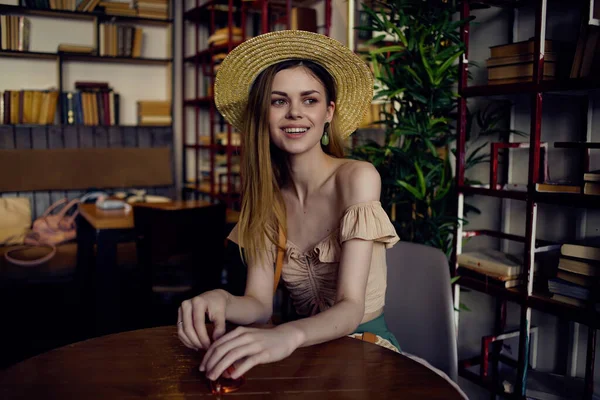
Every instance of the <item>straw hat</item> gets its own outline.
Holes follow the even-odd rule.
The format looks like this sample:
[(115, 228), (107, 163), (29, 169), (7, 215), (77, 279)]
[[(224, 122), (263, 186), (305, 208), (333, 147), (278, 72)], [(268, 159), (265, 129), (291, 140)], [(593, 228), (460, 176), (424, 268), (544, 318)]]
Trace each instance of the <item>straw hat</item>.
[(226, 120), (239, 130), (243, 130), (243, 115), (247, 104), (250, 87), (258, 75), (267, 67), (282, 61), (293, 59), (307, 59), (322, 65), (332, 76), (336, 84), (337, 93), (336, 110), (338, 117), (338, 129), (344, 139), (357, 129), (369, 109), (373, 95), (373, 76), (366, 62), (348, 48), (332, 38), (320, 34), (297, 30), (284, 30), (259, 35), (242, 43), (232, 50), (221, 64), (217, 74), (214, 89), (216, 106)]

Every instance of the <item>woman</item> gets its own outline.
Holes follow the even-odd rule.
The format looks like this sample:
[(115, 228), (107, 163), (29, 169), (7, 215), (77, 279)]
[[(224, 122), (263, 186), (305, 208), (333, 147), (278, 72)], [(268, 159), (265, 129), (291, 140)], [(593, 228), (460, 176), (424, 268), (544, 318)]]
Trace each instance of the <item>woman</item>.
[[(290, 355), (296, 348), (324, 342), (347, 335), (368, 332), (378, 335), (376, 340), (397, 352), (398, 344), (385, 325), (383, 312), (386, 284), (385, 250), (400, 240), (379, 202), (381, 182), (379, 174), (371, 164), (343, 158), (343, 140), (357, 128), (372, 100), (373, 78), (366, 64), (346, 47), (326, 36), (300, 31), (280, 31), (259, 36), (242, 43), (222, 62), (215, 86), (215, 101), (223, 116), (242, 133), (243, 196), (240, 219), (228, 238), (243, 248), (248, 269), (245, 296), (234, 296), (222, 290), (209, 291), (182, 303), (179, 312), (178, 331), (181, 341), (190, 348), (208, 350), (199, 368), (213, 381), (235, 362), (234, 380), (258, 364), (278, 361)], [(278, 246), (285, 247), (282, 277), (298, 313), (306, 318), (282, 324), (271, 329), (238, 328), (224, 335), (226, 321), (241, 325), (268, 321), (272, 315), (274, 267)], [(211, 343), (204, 324), (206, 314), (215, 326)], [(286, 239), (279, 246), (280, 235)]]

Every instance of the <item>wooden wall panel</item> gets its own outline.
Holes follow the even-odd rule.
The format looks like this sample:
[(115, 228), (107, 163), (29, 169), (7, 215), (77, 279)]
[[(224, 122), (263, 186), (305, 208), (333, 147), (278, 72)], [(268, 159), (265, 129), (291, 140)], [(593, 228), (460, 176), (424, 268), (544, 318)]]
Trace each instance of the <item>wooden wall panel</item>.
[[(173, 131), (171, 127), (125, 127), (113, 126), (109, 127), (97, 126), (27, 126), (0, 125), (0, 150), (23, 149), (63, 149), (86, 148), (133, 148), (137, 147), (144, 148), (169, 147), (171, 151), (173, 182), (175, 182), (175, 157), (173, 143)], [(51, 191), (21, 192), (0, 192), (0, 196), (16, 196), (29, 198), (32, 204), (32, 217), (36, 218), (51, 204), (64, 197), (71, 199), (83, 195), (81, 190), (55, 190)], [(174, 183), (172, 186), (151, 188), (145, 187), (137, 187), (131, 189), (143, 189), (150, 193), (174, 198), (176, 196)], [(114, 188), (109, 190), (123, 190), (120, 188)], [(25, 173), (35, 173), (35, 171), (26, 171)]]

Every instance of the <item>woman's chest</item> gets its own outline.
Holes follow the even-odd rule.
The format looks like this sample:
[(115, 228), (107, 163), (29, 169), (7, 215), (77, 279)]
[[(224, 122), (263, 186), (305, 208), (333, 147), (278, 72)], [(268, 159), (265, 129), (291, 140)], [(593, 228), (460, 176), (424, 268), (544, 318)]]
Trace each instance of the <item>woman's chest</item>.
[(293, 201), (286, 201), (287, 223), (287, 239), (295, 245), (301, 252), (307, 252), (313, 249), (315, 245), (328, 237), (339, 228), (339, 224), (341, 216), (335, 199), (328, 199), (321, 197), (312, 199), (303, 206)]

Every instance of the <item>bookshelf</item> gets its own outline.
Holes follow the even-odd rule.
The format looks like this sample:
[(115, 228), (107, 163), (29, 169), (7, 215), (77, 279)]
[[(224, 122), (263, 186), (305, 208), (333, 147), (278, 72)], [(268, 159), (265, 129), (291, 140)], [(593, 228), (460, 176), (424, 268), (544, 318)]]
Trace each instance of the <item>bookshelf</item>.
[[(100, 6), (89, 12), (26, 7), (13, 4), (0, 4), (0, 14), (5, 24), (8, 17), (22, 17), (30, 19), (29, 47), (26, 51), (9, 49), (5, 40), (0, 51), (0, 65), (10, 72), (0, 79), (0, 91), (57, 91), (61, 93), (76, 92), (75, 81), (109, 82), (111, 91), (120, 95), (120, 120), (118, 125), (127, 126), (143, 125), (138, 116), (138, 101), (159, 100), (172, 103), (174, 84), (173, 51), (174, 41), (173, 18), (151, 18), (143, 14), (141, 10), (131, 10), (131, 14), (140, 13), (140, 15), (110, 15), (107, 9)], [(63, 108), (67, 107), (66, 101), (59, 98), (57, 106), (57, 118), (53, 121), (59, 125), (69, 125), (68, 121), (63, 120)], [(132, 52), (135, 38), (125, 36), (125, 29), (140, 30), (139, 55)], [(60, 51), (58, 46), (62, 44), (74, 44), (90, 48), (87, 52)], [(164, 5), (168, 10), (166, 15), (172, 16), (173, 4), (169, 0), (165, 0)], [(115, 35), (109, 36), (103, 32), (108, 25), (115, 26)], [(170, 123), (163, 123), (162, 127), (172, 127), (172, 105)], [(0, 30), (0, 35), (6, 34), (6, 30)], [(28, 72), (36, 75), (33, 80)], [(113, 51), (107, 51), (112, 45)]]
[[(461, 19), (471, 15), (472, 6), (502, 7), (514, 10), (523, 6), (530, 7), (535, 21), (533, 75), (530, 82), (503, 84), (478, 84), (472, 87), (468, 83), (470, 26), (461, 31), (461, 37), (466, 46), (465, 57), (460, 58), (459, 69), (460, 79), (457, 123), (456, 184), (458, 191), (457, 205), (458, 217), (462, 218), (466, 196), (473, 195), (518, 201), (524, 210), (524, 236), (517, 236), (502, 232), (488, 231), (476, 233), (467, 231), (460, 224), (454, 236), (454, 250), (452, 256), (453, 276), (459, 275), (457, 257), (462, 252), (463, 238), (484, 235), (519, 242), (523, 247), (525, 285), (507, 289), (487, 284), (483, 281), (463, 276), (455, 285), (455, 305), (459, 305), (461, 287), (487, 294), (498, 300), (494, 335), (500, 335), (506, 326), (506, 301), (515, 302), (519, 308), (519, 338), (518, 359), (515, 365), (516, 374), (512, 382), (515, 389), (513, 394), (505, 393), (497, 375), (499, 354), (498, 347), (492, 353), (494, 375), (488, 377), (472, 372), (473, 360), (462, 360), (459, 364), (459, 374), (490, 391), (493, 399), (497, 394), (510, 398), (523, 399), (528, 396), (529, 376), (539, 374), (529, 366), (532, 309), (553, 315), (562, 320), (580, 323), (587, 327), (587, 343), (585, 367), (585, 378), (580, 382), (582, 397), (577, 398), (592, 399), (594, 388), (594, 368), (596, 337), (596, 330), (600, 328), (600, 315), (591, 303), (587, 306), (581, 307), (554, 300), (542, 282), (534, 281), (533, 265), (542, 252), (542, 247), (548, 245), (537, 238), (538, 232), (543, 235), (548, 233), (539, 230), (541, 207), (547, 204), (561, 210), (575, 209), (583, 212), (600, 209), (600, 197), (581, 193), (550, 193), (536, 191), (536, 184), (543, 183), (539, 168), (543, 129), (542, 108), (546, 106), (549, 97), (558, 93), (562, 95), (585, 97), (595, 90), (600, 89), (600, 81), (597, 76), (571, 78), (559, 76), (552, 80), (541, 79), (544, 68), (544, 45), (547, 33), (547, 19), (553, 3), (546, 0), (520, 1), (461, 1)], [(465, 183), (465, 171), (467, 116), (467, 101), (476, 97), (498, 97), (521, 98), (529, 101), (529, 110), (518, 110), (526, 113), (530, 129), (527, 162), (527, 187), (525, 191), (505, 190), (499, 185), (470, 186)], [(580, 136), (587, 136), (574, 141), (553, 141), (552, 149), (570, 149), (581, 152), (581, 168), (586, 172), (589, 167), (589, 150), (600, 147), (598, 143), (590, 140), (592, 118), (588, 107), (585, 111)], [(597, 10), (592, 14), (595, 0), (586, 0), (568, 5), (574, 8), (579, 8), (582, 18), (592, 25), (598, 25)]]
[[(252, 2), (235, 0), (184, 1), (182, 31), (182, 105), (182, 143), (183, 197), (206, 198), (225, 202), (229, 208), (239, 209), (240, 191), (240, 176), (238, 158), (240, 154), (239, 136), (218, 112), (215, 105), (212, 90), (220, 59), (239, 44), (251, 37), (275, 30), (290, 29), (301, 22), (299, 17), (292, 17), (294, 7), (317, 8), (316, 21), (324, 21), (315, 28), (320, 33), (329, 35), (331, 23), (331, 0), (323, 0), (294, 2), (290, 0), (278, 1), (263, 0)], [(213, 41), (220, 32), (222, 40)]]

